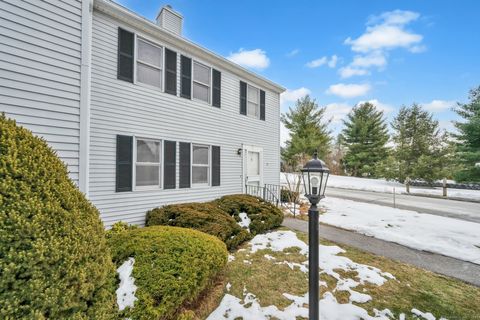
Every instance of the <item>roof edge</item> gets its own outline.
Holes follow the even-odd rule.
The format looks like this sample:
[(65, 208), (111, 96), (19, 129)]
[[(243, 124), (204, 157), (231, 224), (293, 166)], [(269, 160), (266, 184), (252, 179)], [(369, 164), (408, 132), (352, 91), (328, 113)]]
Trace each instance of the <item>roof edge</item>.
[(227, 70), (252, 82), (263, 86), (279, 94), (287, 90), (278, 84), (242, 67), (239, 65), (185, 38), (176, 35), (162, 28), (151, 21), (130, 10), (127, 8), (110, 0), (94, 0), (94, 9), (109, 15), (143, 31), (151, 34), (165, 42), (178, 47), (190, 53), (198, 55), (204, 60), (218, 65)]

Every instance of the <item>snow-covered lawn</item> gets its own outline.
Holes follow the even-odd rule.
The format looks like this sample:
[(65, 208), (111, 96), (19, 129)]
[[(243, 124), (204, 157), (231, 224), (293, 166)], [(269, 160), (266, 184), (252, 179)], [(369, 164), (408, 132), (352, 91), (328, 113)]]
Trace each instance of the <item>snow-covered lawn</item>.
[[(394, 191), (398, 194), (406, 193), (405, 185), (394, 181), (387, 181), (383, 179), (370, 179), (345, 176), (329, 175), (328, 187), (378, 192), (389, 193), (393, 193)], [(475, 190), (448, 189), (447, 193), (449, 197), (468, 199), (480, 200), (480, 191)], [(410, 189), (410, 194), (442, 196), (442, 188), (422, 188), (411, 186)], [(287, 182), (293, 183), (296, 178), (296, 174), (286, 173), (281, 173), (280, 180), (281, 184), (286, 186)]]
[(380, 239), (398, 243), (413, 248), (438, 253), (455, 258), (480, 264), (480, 224), (451, 218), (399, 209), (378, 205), (346, 200), (327, 196), (320, 204), (326, 208), (326, 213), (320, 216), (321, 222), (354, 231)]
[[(321, 280), (319, 285), (328, 288), (323, 294), (319, 302), (320, 314), (320, 320), (334, 320), (405, 319), (406, 314), (402, 313), (396, 316), (388, 309), (379, 310), (375, 309), (370, 313), (359, 305), (372, 301), (372, 297), (366, 288), (379, 287), (390, 281), (398, 282), (393, 275), (371, 266), (354, 262), (342, 254), (346, 251), (335, 245), (320, 245), (319, 265), (321, 274), (335, 281), (333, 285)], [(276, 319), (297, 319), (297, 317), (308, 318), (308, 291), (302, 294), (282, 293), (283, 298), (289, 302), (283, 308), (273, 304), (264, 306), (255, 293), (250, 291), (248, 287), (236, 288), (237, 295), (232, 293), (233, 288), (230, 282), (226, 286), (226, 293), (217, 309), (211, 313), (207, 320), (232, 319), (247, 319), (258, 320), (275, 318)], [(249, 244), (247, 250), (241, 250), (242, 257), (249, 257), (253, 260), (253, 255), (257, 255), (257, 259), (262, 259), (262, 263), (270, 265), (269, 269), (273, 269), (277, 265), (287, 265), (292, 271), (306, 275), (308, 268), (308, 247), (306, 243), (297, 237), (295, 231), (283, 230), (256, 236)], [(415, 314), (421, 319), (436, 319), (432, 314), (412, 308), (408, 316)], [(346, 291), (349, 295), (348, 302), (340, 303), (334, 294)], [(252, 264), (250, 260), (243, 260), (243, 268), (254, 268), (258, 260)], [(240, 263), (232, 259), (230, 263)], [(274, 282), (278, 280), (273, 278), (268, 280)], [(250, 277), (256, 277), (253, 273)], [(288, 288), (292, 291), (296, 288)], [(296, 251), (292, 252), (293, 247)]]

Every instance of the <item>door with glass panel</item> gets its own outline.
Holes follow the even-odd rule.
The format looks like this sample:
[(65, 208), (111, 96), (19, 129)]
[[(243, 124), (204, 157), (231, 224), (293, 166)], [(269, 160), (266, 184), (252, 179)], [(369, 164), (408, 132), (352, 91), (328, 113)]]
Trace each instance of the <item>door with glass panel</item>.
[(263, 184), (263, 152), (262, 148), (250, 146), (244, 146), (243, 155), (243, 168), (244, 187), (248, 193), (253, 193), (257, 190), (260, 191), (260, 188)]

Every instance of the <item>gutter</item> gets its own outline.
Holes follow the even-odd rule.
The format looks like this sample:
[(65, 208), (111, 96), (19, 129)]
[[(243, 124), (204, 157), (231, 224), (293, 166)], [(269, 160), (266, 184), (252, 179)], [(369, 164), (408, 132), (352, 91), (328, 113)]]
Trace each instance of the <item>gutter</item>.
[(94, 9), (104, 13), (147, 33), (159, 39), (164, 42), (181, 49), (189, 53), (200, 57), (213, 65), (219, 65), (224, 69), (245, 79), (279, 94), (285, 91), (285, 88), (238, 65), (215, 53), (192, 42), (182, 37), (176, 35), (162, 28), (151, 21), (120, 5), (110, 0), (94, 0)]
[(79, 149), (79, 188), (88, 198), (89, 188), (89, 165), (90, 112), (91, 80), (91, 61), (92, 27), (93, 0), (82, 0), (81, 37), (81, 64), (80, 87), (80, 126)]

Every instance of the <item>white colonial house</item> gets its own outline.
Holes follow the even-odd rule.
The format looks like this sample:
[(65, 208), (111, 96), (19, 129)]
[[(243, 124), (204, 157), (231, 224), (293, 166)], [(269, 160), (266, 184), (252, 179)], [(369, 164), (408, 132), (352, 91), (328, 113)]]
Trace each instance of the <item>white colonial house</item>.
[(246, 185), (279, 184), (280, 159), (279, 96), (284, 90), (281, 86), (251, 72), (192, 42), (182, 36), (182, 16), (166, 5), (154, 23), (111, 1), (105, 0), (0, 0), (0, 111), (48, 141), (68, 167), (71, 177), (99, 210), (106, 227), (120, 220), (135, 224), (144, 224), (146, 210), (171, 203), (211, 200), (226, 194), (243, 193)]

